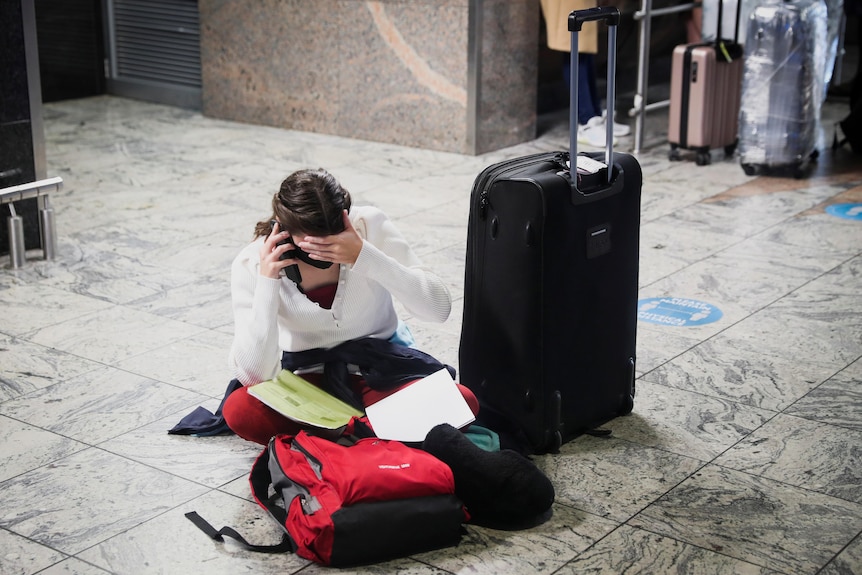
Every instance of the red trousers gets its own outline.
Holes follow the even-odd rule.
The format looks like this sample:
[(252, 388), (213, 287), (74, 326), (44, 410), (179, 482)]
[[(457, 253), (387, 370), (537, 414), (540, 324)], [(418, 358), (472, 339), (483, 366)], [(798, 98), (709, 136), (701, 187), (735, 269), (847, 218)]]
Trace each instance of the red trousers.
[[(229, 428), (242, 438), (266, 446), (272, 436), (279, 434), (296, 434), (303, 428), (301, 424), (290, 419), (270, 408), (253, 396), (248, 394), (248, 387), (241, 387), (228, 396), (223, 406), (222, 413)], [(356, 377), (354, 381), (355, 389), (361, 394), (364, 407), (369, 406), (411, 383), (407, 383), (397, 388), (383, 392), (374, 390), (367, 386), (360, 378)], [(456, 384), (474, 415), (479, 413), (479, 401), (470, 389), (462, 385)], [(321, 374), (304, 374), (303, 377), (314, 383), (319, 383)]]

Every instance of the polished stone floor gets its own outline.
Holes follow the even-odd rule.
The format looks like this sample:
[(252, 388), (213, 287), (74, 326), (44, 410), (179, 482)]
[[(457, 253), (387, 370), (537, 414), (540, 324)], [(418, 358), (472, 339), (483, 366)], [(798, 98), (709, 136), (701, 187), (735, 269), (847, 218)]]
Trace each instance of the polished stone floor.
[[(457, 366), (470, 186), (479, 170), (497, 160), (566, 146), (565, 125), (550, 116), (536, 142), (473, 157), (218, 121), (184, 110), (107, 96), (45, 105), (48, 175), (63, 177), (65, 188), (52, 197), (60, 236), (57, 260), (44, 262), (34, 250), (22, 270), (9, 269), (7, 256), (0, 260), (0, 572), (4, 574), (313, 574), (325, 569), (290, 555), (260, 555), (212, 542), (183, 517), (193, 509), (217, 526), (232, 525), (256, 543), (278, 541), (278, 528), (251, 499), (246, 476), (259, 448), (236, 437), (194, 438), (168, 435), (166, 431), (198, 404), (214, 410), (229, 378), (226, 356), (232, 336), (228, 265), (268, 210), (268, 201), (283, 177), (296, 168), (324, 166), (340, 178), (358, 203), (374, 204), (388, 212), (424, 261), (447, 282), (455, 303), (448, 323), (431, 325), (406, 316), (422, 349)], [(668, 161), (662, 112), (648, 116), (648, 140), (639, 158), (644, 168), (640, 273), (642, 320), (638, 325), (638, 391), (633, 414), (610, 422), (611, 437), (578, 437), (555, 454), (535, 458), (558, 490), (552, 519), (524, 531), (499, 531), (470, 525), (460, 546), (344, 572), (422, 574), (743, 573), (862, 574), (862, 220), (833, 216), (835, 206), (862, 203), (862, 163), (846, 150), (831, 152), (832, 122), (844, 113), (845, 102), (825, 106), (822, 154), (812, 176), (801, 180), (746, 176), (736, 160), (716, 157), (710, 166)]]

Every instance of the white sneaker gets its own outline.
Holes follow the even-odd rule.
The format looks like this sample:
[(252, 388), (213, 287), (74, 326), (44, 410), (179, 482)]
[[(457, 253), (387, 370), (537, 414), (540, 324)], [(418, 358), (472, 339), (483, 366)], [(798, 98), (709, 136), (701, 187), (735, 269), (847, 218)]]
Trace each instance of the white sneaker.
[[(613, 130), (614, 136), (618, 137), (622, 137), (630, 135), (631, 129), (629, 125), (617, 123), (614, 120), (613, 125)], [(606, 120), (607, 112), (605, 109), (602, 114), (602, 119), (604, 123)]]
[[(605, 149), (607, 141), (605, 124), (601, 117), (595, 116), (588, 121), (587, 124), (579, 125), (577, 139), (578, 143), (595, 148)], [(612, 144), (616, 145), (616, 139), (614, 136)]]

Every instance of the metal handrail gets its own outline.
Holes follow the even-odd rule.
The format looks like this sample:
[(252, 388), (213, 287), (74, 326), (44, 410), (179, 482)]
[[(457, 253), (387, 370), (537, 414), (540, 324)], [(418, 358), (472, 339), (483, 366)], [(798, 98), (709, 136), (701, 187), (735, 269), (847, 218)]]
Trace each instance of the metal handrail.
[(52, 192), (59, 192), (62, 188), (63, 180), (59, 177), (50, 178), (0, 189), (0, 204), (4, 204), (29, 199), (47, 195)]
[(9, 242), (10, 265), (13, 269), (22, 267), (26, 260), (22, 217), (17, 214), (14, 206), (14, 202), (38, 198), (40, 232), (43, 255), (46, 260), (54, 260), (57, 250), (57, 241), (53, 210), (50, 205), (49, 193), (62, 190), (63, 179), (59, 177), (54, 177), (0, 189), (0, 205), (8, 203), (10, 215), (7, 219)]
[(661, 16), (689, 11), (702, 6), (702, 1), (696, 1), (659, 9), (652, 10), (652, 0), (641, 0), (641, 9), (634, 13), (634, 20), (639, 22), (639, 57), (637, 87), (632, 106), (627, 116), (635, 118), (634, 148), (633, 153), (638, 154), (643, 146), (644, 132), (644, 114), (649, 111), (665, 108), (669, 106), (669, 100), (650, 103), (646, 102), (649, 72), (649, 56), (651, 25), (652, 18)]

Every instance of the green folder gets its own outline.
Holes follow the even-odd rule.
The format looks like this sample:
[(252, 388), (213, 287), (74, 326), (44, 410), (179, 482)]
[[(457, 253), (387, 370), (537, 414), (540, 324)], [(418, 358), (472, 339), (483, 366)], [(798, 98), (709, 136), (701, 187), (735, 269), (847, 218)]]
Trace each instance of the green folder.
[(288, 370), (281, 370), (275, 378), (249, 387), (247, 392), (280, 414), (300, 423), (326, 429), (336, 429), (347, 424), (352, 417), (365, 414), (335, 397), (299, 376)]

